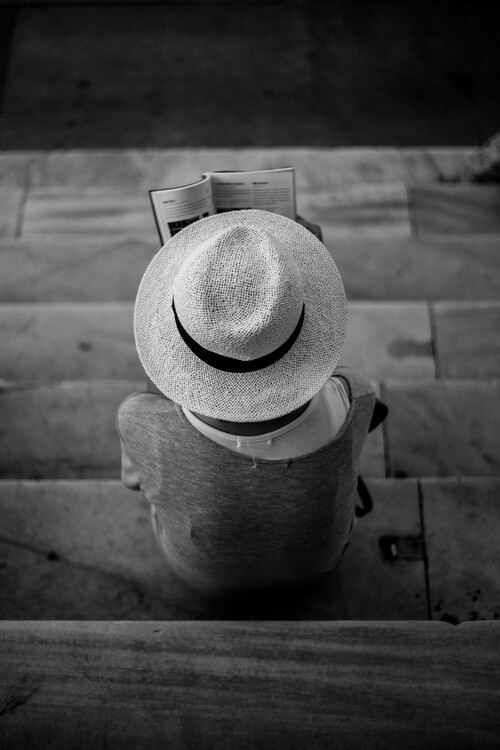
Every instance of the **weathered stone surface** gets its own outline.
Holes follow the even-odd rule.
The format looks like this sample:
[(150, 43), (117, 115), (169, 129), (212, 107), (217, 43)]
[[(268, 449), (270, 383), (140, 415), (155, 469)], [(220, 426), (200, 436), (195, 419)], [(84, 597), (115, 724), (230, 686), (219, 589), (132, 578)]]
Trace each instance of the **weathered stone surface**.
[[(4, 358), (3, 377), (8, 380), (42, 380), (108, 378), (140, 378), (143, 372), (136, 353), (133, 330), (133, 303), (111, 303), (0, 305), (0, 330), (4, 344)], [(378, 380), (388, 377), (432, 377), (434, 373), (430, 330), (427, 306), (422, 304), (377, 303), (353, 303), (350, 307), (346, 347), (342, 362)]]
[(378, 380), (389, 378), (415, 378), (434, 377), (435, 371), (432, 348), (432, 339), (427, 304), (413, 303), (356, 302), (349, 305), (348, 333), (342, 362)]
[(125, 193), (108, 189), (98, 189), (64, 190), (60, 188), (48, 188), (41, 190), (30, 190), (25, 206), (21, 237), (26, 238), (50, 235), (64, 235), (69, 239), (73, 236), (89, 240), (106, 237), (114, 239), (125, 234), (142, 239), (153, 240), (157, 236), (153, 214), (147, 194), (134, 192)]
[(30, 151), (10, 152), (4, 151), (0, 153), (0, 186), (3, 188), (15, 188), (26, 189), (30, 183), (30, 179), (33, 166), (36, 157)]
[(444, 378), (480, 378), (484, 379), (500, 377), (500, 303), (495, 301), (470, 303), (438, 303), (434, 304), (437, 364), (439, 375)]
[[(357, 238), (337, 236), (334, 225), (325, 222), (322, 226), (325, 242), (340, 270), (348, 297), (352, 300), (491, 300), (500, 296), (500, 240), (496, 238), (400, 238), (386, 239), (374, 237)], [(111, 236), (90, 241), (83, 237), (53, 236), (32, 237), (28, 240), (0, 239), (0, 261), (2, 268), (0, 283), (0, 301), (7, 302), (106, 301), (133, 301), (143, 272), (159, 246), (159, 239), (128, 236)]]
[(433, 619), (440, 619), (454, 623), (458, 622), (500, 618), (500, 548), (498, 542), (500, 535), (500, 477), (470, 478), (423, 479), (422, 487), (429, 570), (431, 611)]
[(144, 381), (105, 381), (53, 383), (41, 385), (23, 383), (6, 385), (0, 392), (0, 409), (2, 416), (0, 427), (0, 476), (4, 478), (118, 478), (120, 469), (120, 446), (115, 426), (116, 412), (122, 399), (132, 391), (144, 389)]
[(344, 186), (320, 192), (302, 193), (298, 202), (299, 213), (308, 219), (322, 226), (329, 222), (337, 237), (393, 238), (408, 237), (410, 233), (407, 193), (404, 183), (385, 184), (359, 184)]
[(469, 147), (431, 147), (425, 150), (435, 170), (435, 180), (440, 178), (447, 180), (456, 178), (465, 158), (470, 155), (473, 148), (473, 144)]
[(142, 275), (160, 244), (158, 240), (148, 240), (130, 237), (111, 237), (107, 240), (89, 242), (83, 238), (77, 239), (61, 236), (41, 239), (0, 241), (0, 262), (2, 266), (2, 275), (0, 281), (0, 302), (86, 302), (93, 301), (106, 302), (125, 301), (132, 302), (135, 298)]
[(450, 234), (495, 235), (500, 234), (500, 187), (493, 187), (421, 185), (408, 188), (411, 211), (412, 231), (417, 237), (436, 234)]
[(291, 165), (296, 168), (296, 190), (308, 192), (357, 183), (370, 184), (384, 182), (411, 181), (415, 175), (428, 175), (429, 161), (425, 152), (420, 149), (403, 150), (382, 148), (339, 149), (294, 147), (246, 148), (135, 149), (101, 149), (71, 150), (63, 152), (37, 152), (32, 166), (31, 177), (33, 187), (50, 187), (66, 185), (73, 187), (113, 186), (130, 189), (145, 190), (155, 187), (173, 186), (196, 180), (206, 171), (225, 169), (244, 170), (273, 168)]
[(0, 481), (0, 507), (2, 526), (0, 553), (6, 564), (0, 569), (0, 616), (4, 619), (144, 619), (186, 620), (197, 619), (371, 619), (398, 620), (427, 618), (423, 558), (388, 562), (381, 557), (379, 536), (396, 535), (419, 536), (421, 532), (415, 481), (370, 481), (375, 507), (371, 514), (359, 520), (352, 542), (342, 566), (319, 586), (304, 594), (262, 600), (249, 607), (243, 602), (209, 601), (186, 586), (172, 574), (156, 546), (151, 529), (148, 504), (139, 495), (112, 481)]
[(133, 329), (133, 307), (132, 303), (21, 305), (0, 305), (0, 332), (4, 345), (3, 377), (8, 380), (42, 381), (46, 380), (129, 379), (145, 377), (136, 352)]
[(0, 481), (0, 505), (2, 520), (0, 554), (6, 563), (1, 569), (0, 616), (4, 619), (189, 619), (207, 616), (207, 607), (202, 598), (177, 579), (168, 569), (158, 549), (152, 532), (148, 505), (139, 493), (129, 491), (118, 481), (60, 481), (43, 482)]
[(11, 188), (0, 188), (0, 238), (13, 238), (18, 231), (20, 223), (21, 210), (24, 193), (23, 189)]
[(0, 622), (0, 660), (2, 667), (2, 697), (6, 708), (1, 727), (12, 747), (54, 746), (82, 750), (125, 745), (163, 750), (166, 736), (172, 747), (233, 750), (235, 743), (249, 750), (265, 747), (323, 749), (326, 745), (415, 750), (445, 746), (458, 749), (497, 750), (500, 719), (497, 711), (500, 676), (495, 668), (500, 642), (500, 632), (495, 623), (466, 623), (457, 628), (438, 622), (413, 623), (277, 622), (65, 622)]
[(383, 400), (389, 405), (390, 413), (386, 427), (388, 438), (388, 453), (391, 476), (488, 476), (500, 474), (500, 449), (498, 426), (500, 422), (500, 385), (499, 381), (483, 382), (436, 381), (431, 383), (389, 382), (383, 390)]
[(459, 237), (379, 238), (375, 237), (355, 238), (345, 238), (338, 234), (334, 222), (324, 222), (322, 226), (324, 240), (339, 268), (349, 298), (363, 300), (431, 300), (494, 299), (500, 296), (500, 237)]

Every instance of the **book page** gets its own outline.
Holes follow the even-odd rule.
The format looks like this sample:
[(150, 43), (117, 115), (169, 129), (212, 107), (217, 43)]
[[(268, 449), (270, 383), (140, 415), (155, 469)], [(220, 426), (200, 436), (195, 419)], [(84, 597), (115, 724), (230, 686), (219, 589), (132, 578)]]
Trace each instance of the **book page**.
[(206, 174), (211, 180), (215, 213), (235, 210), (248, 209), (258, 209), (277, 213), (292, 219), (296, 220), (295, 179), (295, 174), (293, 166), (280, 169), (264, 170), (245, 172), (210, 172)]
[(184, 227), (200, 219), (215, 213), (212, 197), (211, 181), (209, 177), (204, 177), (201, 181), (193, 184), (176, 188), (153, 190), (149, 191), (150, 198), (158, 230), (162, 244), (166, 242)]

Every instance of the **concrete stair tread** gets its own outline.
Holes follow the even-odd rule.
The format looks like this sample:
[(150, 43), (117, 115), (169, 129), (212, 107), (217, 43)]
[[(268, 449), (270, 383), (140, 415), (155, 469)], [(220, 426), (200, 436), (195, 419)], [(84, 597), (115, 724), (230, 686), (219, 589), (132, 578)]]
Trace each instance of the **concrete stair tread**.
[(25, 193), (22, 189), (0, 187), (0, 238), (12, 238), (16, 236), (20, 229), (22, 218), (22, 209), (25, 198)]
[[(357, 301), (349, 303), (348, 333), (342, 362), (379, 380), (409, 377), (414, 379), (438, 376), (448, 379), (494, 378), (500, 376), (500, 303), (495, 300), (445, 302)], [(59, 303), (0, 303), (0, 330), (3, 340), (4, 365), (1, 373), (5, 380), (48, 380), (110, 378), (139, 378), (144, 374), (137, 356), (133, 332), (133, 302)]]
[(457, 186), (426, 185), (409, 187), (409, 201), (411, 212), (413, 233), (417, 236), (448, 234), (463, 235), (469, 234), (498, 235), (500, 231), (500, 187), (494, 186), (463, 185)]
[[(26, 238), (67, 234), (79, 235), (86, 238), (111, 237), (129, 232), (149, 239), (158, 236), (147, 192), (95, 187), (75, 188), (47, 187), (30, 189), (23, 205), (19, 236)], [(406, 185), (402, 182), (368, 185), (360, 184), (334, 189), (297, 193), (298, 212), (311, 221), (321, 223), (327, 220), (334, 222), (337, 236), (342, 237), (370, 236), (383, 237), (406, 237), (410, 235), (410, 225)]]
[[(498, 514), (495, 499), (500, 488), (497, 430), (500, 374), (499, 233), (491, 189), (430, 185), (441, 176), (451, 176), (467, 149), (323, 149), (116, 151), (0, 153), (0, 259), (4, 268), (0, 285), (0, 329), (3, 341), (0, 446), (0, 507), (4, 530), (0, 543), (4, 580), (1, 617), (68, 619), (321, 619), (443, 619), (449, 622), (498, 618)], [(194, 180), (206, 169), (275, 166), (296, 164), (300, 213), (322, 225), (326, 244), (339, 266), (350, 302), (349, 332), (343, 361), (375, 378), (380, 396), (391, 408), (388, 422), (368, 437), (360, 468), (376, 498), (376, 510), (359, 524), (342, 573), (319, 597), (315, 592), (289, 605), (271, 601), (261, 613), (203, 600), (170, 574), (152, 540), (147, 504), (120, 484), (120, 449), (114, 421), (118, 405), (127, 394), (144, 388), (144, 375), (135, 351), (132, 327), (133, 302), (140, 278), (159, 245), (147, 196), (148, 188)], [(403, 541), (402, 550), (418, 549), (413, 559), (382, 560), (379, 537), (425, 538), (425, 549)]]
[[(497, 448), (500, 401), (500, 380), (438, 381), (426, 380), (388, 380), (382, 385), (381, 396), (390, 408), (390, 416), (383, 428), (370, 433), (362, 456), (361, 471), (366, 475), (403, 477), (463, 475), (468, 476), (500, 474), (500, 461)], [(0, 437), (0, 476), (7, 478), (119, 478), (120, 451), (115, 427), (116, 411), (122, 399), (131, 392), (144, 389), (145, 380), (91, 380), (85, 381), (4, 383), (0, 395), (2, 422)]]
[[(138, 494), (125, 489), (119, 481), (0, 481), (1, 551), (6, 563), (1, 572), (0, 609), (2, 619), (246, 619), (423, 620), (428, 617), (451, 622), (499, 618), (499, 583), (495, 573), (500, 560), (496, 541), (500, 530), (500, 512), (496, 501), (500, 487), (500, 476), (477, 478), (427, 478), (420, 480), (367, 479), (374, 501), (374, 511), (358, 521), (345, 562), (320, 587), (305, 594), (278, 601), (265, 601), (257, 608), (240, 603), (208, 600), (179, 581), (169, 570), (153, 539), (147, 502)], [(426, 591), (423, 538), (425, 539), (430, 573), (430, 589)], [(398, 546), (398, 558), (391, 560), (386, 558), (391, 540)]]
[[(133, 303), (100, 303), (0, 304), (0, 329), (4, 342), (4, 365), (2, 374), (5, 380), (49, 380), (107, 378), (136, 378), (144, 376), (136, 351), (133, 330)], [(390, 377), (434, 377), (435, 371), (428, 304), (419, 302), (377, 302), (350, 302), (347, 340), (342, 362), (371, 375), (375, 380)], [(491, 359), (493, 368), (495, 361), (494, 348)], [(500, 375), (500, 360), (496, 372)]]
[(22, 710), (8, 710), (1, 723), (13, 746), (49, 744), (54, 738), (53, 705), (57, 704), (57, 739), (59, 746), (75, 748), (121, 746), (163, 748), (167, 736), (174, 746), (231, 749), (236, 739), (241, 747), (325, 747), (325, 739), (334, 737), (339, 747), (351, 747), (354, 732), (356, 742), (396, 750), (402, 746), (409, 750), (442, 746), (443, 737), (451, 748), (496, 748), (500, 723), (497, 707), (500, 679), (490, 662), (500, 647), (500, 629), (496, 623), (463, 624), (455, 628), (439, 623), (351, 623), (255, 622), (114, 623), (56, 622), (0, 623), (0, 644), (7, 706), (22, 704)]
[(129, 394), (145, 387), (145, 380), (141, 380), (73, 381), (38, 384), (34, 382), (26, 383), (5, 384), (0, 392), (0, 401), (2, 413), (2, 424), (0, 428), (0, 477), (57, 478), (61, 477), (78, 478), (119, 478), (120, 448), (115, 425), (117, 409), (122, 400)]
[[(118, 406), (129, 393), (145, 389), (145, 378), (138, 380), (101, 380), (50, 382), (4, 382), (0, 394), (0, 408), (2, 412), (2, 424), (0, 428), (0, 478), (120, 478), (120, 447), (115, 425)], [(385, 476), (383, 433), (378, 429), (368, 437), (361, 463), (362, 470), (366, 476)]]
[(500, 421), (500, 380), (480, 381), (447, 380), (422, 382), (414, 381), (387, 382), (382, 390), (382, 398), (389, 407), (390, 415), (384, 426), (386, 431), (386, 456), (388, 472), (393, 476), (495, 475), (499, 473), (500, 457), (498, 450), (498, 425)]
[[(329, 223), (333, 225), (335, 238), (379, 238), (389, 239), (439, 235), (472, 235), (497, 236), (500, 232), (500, 213), (498, 209), (498, 188), (482, 186), (454, 187), (437, 186), (408, 188), (403, 182), (374, 184), (357, 184), (298, 193), (298, 212), (308, 219), (322, 225)], [(157, 235), (147, 192), (97, 187), (71, 188), (48, 187), (29, 189), (25, 195), (19, 188), (0, 189), (0, 231), (2, 236), (28, 238), (67, 235), (81, 236), (90, 240), (130, 233), (153, 242)]]
[(436, 181), (441, 177), (452, 177), (472, 150), (472, 145), (468, 147), (382, 148), (325, 148), (285, 147), (263, 148), (193, 148), (89, 149), (6, 151), (0, 152), (0, 185), (23, 188), (30, 184), (33, 188), (52, 187), (119, 187), (142, 191), (158, 187), (182, 184), (199, 179), (202, 172), (220, 169), (263, 169), (291, 165), (296, 167), (297, 189), (301, 191), (321, 190), (347, 184), (396, 182), (415, 183)]
[[(342, 276), (349, 299), (396, 300), (494, 299), (500, 295), (499, 253), (500, 237), (470, 236), (459, 238), (442, 236), (430, 238), (339, 238), (334, 224), (327, 221), (322, 224), (325, 244), (330, 249)], [(146, 238), (130, 235), (88, 239), (78, 235), (50, 236), (26, 239), (0, 239), (0, 260), (2, 264), (2, 277), (0, 281), (0, 302), (132, 301), (135, 297), (142, 274), (159, 246), (157, 238)]]

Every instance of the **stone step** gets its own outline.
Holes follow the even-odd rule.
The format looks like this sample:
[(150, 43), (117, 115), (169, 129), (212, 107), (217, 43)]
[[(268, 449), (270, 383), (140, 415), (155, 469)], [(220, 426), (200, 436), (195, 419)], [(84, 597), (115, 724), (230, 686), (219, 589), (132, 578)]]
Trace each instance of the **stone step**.
[[(500, 453), (498, 449), (498, 425), (500, 421), (500, 381), (406, 381), (388, 381), (381, 386), (381, 396), (390, 408), (390, 415), (383, 428), (375, 431), (369, 436), (361, 464), (361, 472), (368, 477), (393, 476), (397, 477), (440, 476), (488, 476), (500, 474)], [(0, 395), (2, 422), (0, 429), (0, 477), (9, 478), (119, 478), (120, 452), (115, 426), (116, 411), (122, 399), (129, 393), (143, 388), (144, 381), (109, 381), (68, 381), (61, 383), (5, 383)]]
[(43, 384), (26, 383), (6, 384), (0, 392), (2, 420), (0, 427), (0, 477), (57, 478), (62, 477), (77, 478), (90, 477), (94, 478), (109, 477), (120, 478), (120, 448), (115, 426), (116, 412), (120, 403), (125, 396), (144, 387), (144, 380), (126, 381), (107, 381), (71, 382)]
[[(128, 378), (143, 378), (143, 371), (136, 353), (133, 331), (133, 303), (82, 303), (78, 304), (0, 304), (0, 332), (2, 336), (4, 361), (2, 376), (7, 380), (46, 380)], [(424, 303), (350, 302), (347, 342), (342, 362), (366, 373), (375, 379), (433, 377), (435, 373), (428, 305)]]
[(412, 221), (412, 231), (417, 236), (440, 235), (465, 235), (469, 234), (498, 235), (500, 231), (500, 186), (462, 186), (419, 185), (409, 187), (409, 199)]
[(118, 188), (144, 192), (149, 189), (185, 184), (199, 179), (205, 171), (264, 169), (293, 165), (296, 170), (296, 185), (299, 192), (321, 191), (345, 185), (394, 183), (417, 184), (454, 176), (465, 158), (472, 151), (472, 147), (383, 148), (322, 148), (306, 147), (240, 148), (192, 148), (88, 149), (5, 151), (0, 153), (0, 186), (22, 188), (29, 185), (35, 188), (58, 187), (80, 188), (85, 187)]
[(0, 662), (5, 709), (2, 725), (9, 747), (66, 748), (77, 750), (129, 747), (163, 750), (166, 736), (171, 747), (192, 750), (277, 747), (319, 749), (329, 746), (415, 750), (441, 748), (497, 750), (500, 727), (498, 708), (499, 672), (492, 667), (500, 646), (500, 629), (497, 623), (465, 623), (457, 627), (433, 622), (164, 622), (48, 622), (0, 622)]
[[(107, 237), (111, 239), (117, 235), (130, 233), (148, 240), (157, 237), (156, 227), (147, 193), (120, 189), (100, 188), (48, 187), (30, 189), (21, 205), (19, 218), (16, 223), (16, 235), (25, 239), (66, 235), (72, 235), (87, 239)], [(327, 221), (334, 223), (337, 237), (408, 237), (410, 233), (410, 223), (406, 185), (398, 182), (393, 184), (355, 185), (324, 190), (297, 193), (297, 211), (309, 220), (321, 224)]]
[[(218, 602), (210, 602), (184, 585), (170, 572), (157, 547), (152, 533), (148, 503), (139, 495), (112, 481), (15, 481), (0, 483), (0, 511), (3, 521), (0, 545), (5, 563), (1, 570), (0, 609), (2, 619), (211, 619), (248, 617), (245, 605), (232, 606)], [(417, 543), (410, 559), (384, 560), (379, 543), (380, 537), (404, 536), (420, 539), (422, 534), (416, 481), (379, 480), (370, 482), (376, 509), (358, 522), (355, 535), (339, 575), (332, 576), (322, 594), (308, 595), (281, 608), (271, 606), (266, 616), (303, 619), (426, 619), (428, 614), (422, 549)], [(254, 612), (255, 619), (266, 612)]]
[[(321, 225), (333, 224), (335, 238), (372, 238), (385, 239), (449, 235), (461, 236), (500, 235), (500, 212), (498, 208), (499, 188), (484, 186), (459, 187), (423, 186), (408, 187), (402, 182), (374, 184), (356, 184), (297, 192), (297, 210), (304, 217)], [(84, 187), (80, 189), (70, 186), (65, 189), (58, 187), (32, 188), (26, 191), (16, 188), (1, 188), (0, 193), (0, 236), (29, 238), (69, 235), (89, 239), (110, 238), (129, 233), (153, 242), (157, 234), (147, 191), (132, 191), (119, 188)]]
[(0, 187), (0, 238), (13, 238), (19, 235), (21, 229), (22, 219), (22, 210), (25, 198), (25, 191), (17, 188), (8, 188)]
[[(324, 240), (339, 268), (349, 298), (364, 300), (429, 300), (494, 299), (500, 297), (500, 275), (497, 270), (500, 250), (500, 237), (379, 238), (373, 237), (357, 239), (338, 235), (335, 224), (325, 220), (322, 225)], [(73, 235), (47, 238), (15, 239), (0, 239), (0, 261), (3, 267), (0, 282), (0, 302), (124, 301), (134, 300), (142, 274), (159, 246), (158, 240), (117, 234), (113, 237), (88, 239)]]
[[(120, 447), (115, 425), (118, 406), (125, 396), (145, 387), (145, 380), (124, 381), (120, 380), (92, 381), (67, 381), (62, 383), (4, 382), (0, 394), (0, 409), (2, 420), (0, 427), (0, 478), (120, 478)], [(361, 468), (365, 476), (385, 476), (383, 431), (379, 429), (370, 434), (363, 454)]]
[[(390, 378), (432, 378), (436, 374), (445, 379), (484, 379), (500, 377), (500, 302), (427, 303), (419, 302), (350, 302), (349, 308), (348, 333), (343, 362), (378, 380)], [(6, 380), (51, 380), (105, 378), (138, 378), (144, 375), (136, 353), (133, 332), (133, 303), (13, 304), (0, 304), (0, 332), (2, 336), (4, 361), (2, 375)]]
[[(210, 601), (188, 587), (172, 574), (157, 547), (151, 529), (149, 506), (139, 494), (127, 490), (117, 481), (18, 481), (0, 481), (0, 512), (2, 519), (0, 584), (0, 615), (2, 619), (154, 619), (175, 620), (245, 618), (251, 616), (244, 605)], [(500, 489), (500, 476), (488, 478), (427, 478), (420, 480), (369, 479), (368, 483), (374, 499), (374, 511), (358, 521), (344, 564), (320, 588), (287, 602), (271, 603), (253, 613), (252, 619), (267, 618), (313, 620), (321, 619), (362, 620), (441, 620), (456, 623), (471, 620), (500, 618), (498, 569), (500, 557), (497, 541), (500, 530), (500, 510), (497, 500)], [(396, 558), (390, 555), (391, 544), (396, 544)]]
[(436, 303), (433, 309), (435, 323), (436, 365), (440, 378), (494, 378), (500, 376), (500, 302), (471, 302), (454, 303), (444, 302)]
[(382, 387), (381, 394), (384, 401), (389, 406), (390, 414), (384, 426), (386, 431), (386, 458), (388, 475), (397, 477), (414, 476), (449, 476), (500, 475), (500, 458), (498, 428), (500, 421), (500, 380), (470, 381), (447, 380), (430, 382), (389, 382)]
[(134, 301), (143, 272), (159, 247), (157, 240), (146, 240), (137, 236), (118, 236), (109, 238), (89, 241), (81, 238), (69, 237), (27, 240), (0, 240), (0, 261), (2, 265), (2, 275), (0, 281), (0, 302), (47, 302)]

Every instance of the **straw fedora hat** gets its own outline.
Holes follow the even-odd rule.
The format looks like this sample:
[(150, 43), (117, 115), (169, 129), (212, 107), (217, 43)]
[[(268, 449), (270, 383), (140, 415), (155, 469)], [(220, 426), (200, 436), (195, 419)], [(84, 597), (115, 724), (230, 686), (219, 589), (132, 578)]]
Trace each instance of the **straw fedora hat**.
[(138, 354), (147, 374), (160, 391), (175, 402), (203, 415), (233, 422), (266, 421), (288, 413), (309, 401), (323, 386), (340, 359), (346, 335), (347, 307), (343, 284), (338, 269), (326, 248), (313, 234), (296, 222), (277, 214), (255, 209), (221, 213), (192, 223), (167, 242), (151, 261), (141, 281), (135, 304), (134, 327)]

